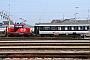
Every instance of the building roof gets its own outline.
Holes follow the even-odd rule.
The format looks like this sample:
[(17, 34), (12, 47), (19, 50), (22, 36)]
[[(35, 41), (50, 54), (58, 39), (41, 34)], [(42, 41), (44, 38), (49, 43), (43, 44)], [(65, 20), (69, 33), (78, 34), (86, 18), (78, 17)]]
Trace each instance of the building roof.
[[(3, 25), (9, 25), (9, 21), (7, 20), (8, 21), (3, 21)], [(12, 20), (10, 20), (10, 25), (13, 25), (14, 24)]]
[(80, 24), (90, 24), (90, 20), (74, 20), (66, 19), (64, 20), (53, 20), (49, 23), (37, 23), (34, 25), (48, 25), (46, 24), (51, 25), (68, 25), (75, 24), (73, 25)]

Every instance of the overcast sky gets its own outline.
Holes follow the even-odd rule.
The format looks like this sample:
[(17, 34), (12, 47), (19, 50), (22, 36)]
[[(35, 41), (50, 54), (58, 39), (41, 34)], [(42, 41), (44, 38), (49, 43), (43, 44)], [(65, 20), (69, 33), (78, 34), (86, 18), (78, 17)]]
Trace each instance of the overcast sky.
[[(71, 18), (75, 18), (75, 15), (73, 14), (78, 13), (77, 16), (76, 14), (77, 19), (87, 19), (89, 14), (88, 15), (88, 10), (90, 10), (90, 0), (0, 0), (0, 11), (5, 10), (4, 12), (6, 13), (5, 11), (9, 12), (9, 3), (10, 5), (10, 12), (11, 16), (10, 16), (13, 21), (16, 22), (21, 22), (23, 21), (18, 18), (23, 18), (24, 20), (28, 20), (27, 21), (26, 23), (30, 25), (33, 25), (38, 22), (50, 22), (54, 19), (63, 19), (63, 15), (65, 19), (66, 18), (67, 19)], [(0, 22), (3, 21), (0, 16)], [(76, 8), (77, 7), (79, 8)]]

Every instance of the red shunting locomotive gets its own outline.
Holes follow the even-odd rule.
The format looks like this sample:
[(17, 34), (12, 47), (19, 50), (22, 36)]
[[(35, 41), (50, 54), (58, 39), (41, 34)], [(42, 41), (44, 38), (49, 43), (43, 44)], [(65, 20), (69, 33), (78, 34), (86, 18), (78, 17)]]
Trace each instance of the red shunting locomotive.
[(31, 35), (30, 28), (25, 27), (26, 24), (14, 24), (14, 27), (12, 27), (8, 28), (8, 36), (13, 36), (11, 37), (18, 36), (23, 36), (27, 37)]

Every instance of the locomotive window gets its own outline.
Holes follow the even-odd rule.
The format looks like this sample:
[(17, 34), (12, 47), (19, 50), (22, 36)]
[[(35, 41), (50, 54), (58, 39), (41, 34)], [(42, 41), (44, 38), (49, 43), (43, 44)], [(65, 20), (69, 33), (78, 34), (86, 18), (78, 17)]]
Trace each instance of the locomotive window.
[(16, 26), (14, 27), (22, 28), (24, 26)]

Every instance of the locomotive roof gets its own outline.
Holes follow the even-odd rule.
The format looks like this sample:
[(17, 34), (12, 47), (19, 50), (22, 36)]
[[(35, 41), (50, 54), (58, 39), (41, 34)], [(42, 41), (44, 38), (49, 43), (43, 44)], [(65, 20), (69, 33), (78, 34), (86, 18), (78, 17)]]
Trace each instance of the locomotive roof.
[(14, 24), (14, 26), (25, 26), (25, 24)]
[(52, 20), (52, 22), (50, 23), (37, 23), (34, 25), (90, 25), (90, 20)]

